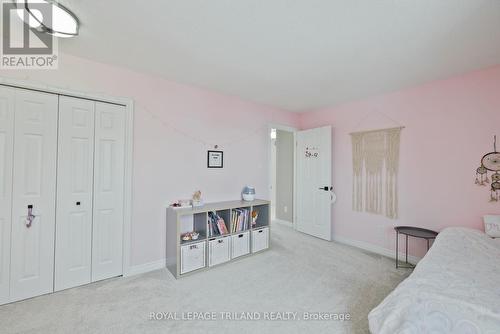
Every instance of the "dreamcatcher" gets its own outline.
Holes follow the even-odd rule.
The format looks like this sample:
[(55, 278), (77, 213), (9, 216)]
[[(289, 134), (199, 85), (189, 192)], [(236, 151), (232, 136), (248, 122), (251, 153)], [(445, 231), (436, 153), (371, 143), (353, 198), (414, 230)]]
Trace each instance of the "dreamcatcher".
[(500, 201), (500, 152), (497, 152), (496, 145), (496, 136), (494, 136), (494, 151), (486, 154), (482, 157), (481, 162), (481, 166), (477, 168), (476, 172), (476, 176), (475, 183), (481, 186), (485, 186), (490, 183), (490, 180), (488, 176), (488, 172), (494, 172), (491, 176), (491, 185), (490, 191), (491, 195), (491, 201)]

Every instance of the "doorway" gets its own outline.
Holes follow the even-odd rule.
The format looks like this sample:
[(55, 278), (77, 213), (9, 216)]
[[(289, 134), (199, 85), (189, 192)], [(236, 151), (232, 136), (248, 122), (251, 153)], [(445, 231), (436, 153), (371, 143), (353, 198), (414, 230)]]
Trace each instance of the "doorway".
[(269, 127), (270, 167), (271, 213), (271, 218), (273, 222), (284, 224), (292, 227), (296, 230), (325, 240), (331, 241), (331, 209), (336, 200), (336, 196), (331, 182), (332, 172), (332, 128), (328, 126), (304, 130), (299, 130), (285, 126), (273, 125)]
[(271, 160), (270, 158), (271, 178), (271, 182), (270, 186), (271, 192), (271, 219), (275, 222), (293, 226), (294, 222), (294, 190), (295, 168), (295, 135), (296, 129), (284, 126), (275, 125), (270, 127)]

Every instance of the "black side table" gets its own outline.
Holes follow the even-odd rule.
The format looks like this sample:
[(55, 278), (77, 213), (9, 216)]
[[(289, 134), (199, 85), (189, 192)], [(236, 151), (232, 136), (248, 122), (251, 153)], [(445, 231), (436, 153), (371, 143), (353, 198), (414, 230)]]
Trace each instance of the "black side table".
[[(430, 247), (430, 240), (434, 240), (438, 234), (438, 232), (422, 228), (407, 226), (395, 226), (396, 236), (396, 268), (413, 268), (415, 267), (408, 262), (408, 237), (410, 236), (412, 237), (426, 239), (427, 243), (427, 251)], [(405, 266), (400, 266), (399, 264), (398, 255), (399, 251), (398, 247), (399, 239), (399, 234), (402, 234), (406, 236)]]

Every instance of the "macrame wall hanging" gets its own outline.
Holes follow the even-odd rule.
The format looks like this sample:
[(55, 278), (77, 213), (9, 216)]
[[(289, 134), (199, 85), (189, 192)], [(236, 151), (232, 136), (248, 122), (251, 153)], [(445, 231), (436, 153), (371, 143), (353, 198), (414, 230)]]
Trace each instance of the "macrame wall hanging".
[(358, 211), (364, 211), (376, 214), (382, 214), (395, 220), (398, 216), (398, 190), (397, 183), (399, 160), (400, 133), (403, 127), (397, 127), (388, 129), (374, 130), (351, 133), (353, 156), (353, 210)]
[(488, 176), (488, 172), (494, 172), (491, 176), (490, 200), (491, 202), (500, 201), (500, 152), (497, 152), (496, 143), (496, 136), (494, 136), (494, 145), (493, 143), (494, 150), (484, 155), (481, 160), (481, 165), (476, 170), (476, 174), (475, 183), (481, 186), (485, 186), (490, 183), (490, 180)]

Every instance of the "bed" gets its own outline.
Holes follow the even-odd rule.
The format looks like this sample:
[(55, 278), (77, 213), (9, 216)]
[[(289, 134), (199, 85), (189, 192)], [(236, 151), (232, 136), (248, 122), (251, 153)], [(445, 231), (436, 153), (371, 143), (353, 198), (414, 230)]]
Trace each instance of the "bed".
[(374, 309), (368, 315), (370, 331), (374, 334), (421, 333), (500, 333), (500, 240), (492, 238), (477, 230), (462, 228), (447, 228), (440, 233), (428, 253), (419, 263), (411, 275), (405, 280)]

